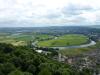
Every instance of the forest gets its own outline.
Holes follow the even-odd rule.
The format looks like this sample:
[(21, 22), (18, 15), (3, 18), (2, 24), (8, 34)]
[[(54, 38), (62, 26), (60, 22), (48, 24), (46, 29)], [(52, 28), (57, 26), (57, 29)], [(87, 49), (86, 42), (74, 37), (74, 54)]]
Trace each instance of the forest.
[(0, 43), (0, 75), (90, 75), (94, 72), (92, 70), (87, 68), (83, 68), (82, 70), (77, 70), (77, 69), (72, 67), (71, 65), (62, 63), (60, 62), (55, 61), (42, 54), (39, 54), (32, 49), (26, 46), (20, 46), (16, 47), (10, 44)]

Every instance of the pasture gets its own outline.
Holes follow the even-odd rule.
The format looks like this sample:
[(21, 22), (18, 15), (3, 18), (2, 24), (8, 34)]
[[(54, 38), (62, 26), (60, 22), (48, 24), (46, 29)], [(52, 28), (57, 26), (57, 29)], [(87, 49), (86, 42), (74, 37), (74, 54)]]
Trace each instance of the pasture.
[(69, 35), (65, 35), (57, 37), (56, 37), (53, 39), (41, 41), (39, 41), (37, 45), (43, 47), (61, 47), (68, 46), (79, 45), (87, 43), (89, 39), (87, 36), (75, 34), (67, 34)]

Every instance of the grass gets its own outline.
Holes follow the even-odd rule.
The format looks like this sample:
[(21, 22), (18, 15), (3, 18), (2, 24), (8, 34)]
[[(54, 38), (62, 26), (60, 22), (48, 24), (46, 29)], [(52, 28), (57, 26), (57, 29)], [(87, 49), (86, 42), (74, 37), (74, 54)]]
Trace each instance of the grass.
[(54, 36), (48, 35), (39, 35), (41, 34), (36, 35), (32, 34), (27, 34), (29, 33), (25, 34), (25, 33), (17, 35), (15, 33), (14, 35), (5, 33), (0, 33), (0, 42), (3, 43), (8, 43), (12, 44), (16, 46), (23, 45), (21, 46), (26, 45), (27, 45), (27, 42), (36, 40), (38, 39), (34, 39), (38, 37), (40, 40), (51, 38)]
[(8, 43), (12, 44), (16, 46), (23, 45), (21, 46), (26, 45), (27, 45), (27, 41), (29, 41), (33, 39), (32, 35), (26, 35), (20, 34), (22, 35), (1, 35), (0, 38), (0, 42), (3, 43)]
[(22, 35), (18, 37), (13, 38), (16, 40), (19, 41), (30, 41), (34, 39), (32, 36), (33, 35)]
[(83, 35), (73, 34), (67, 34), (69, 35), (64, 35), (59, 37), (55, 39), (43, 41), (39, 41), (38, 44), (38, 46), (47, 47), (58, 47), (61, 46), (59, 47), (63, 46), (67, 46), (78, 45), (82, 44), (87, 43), (88, 39), (88, 37)]
[(40, 35), (35, 35), (35, 38), (38, 40), (45, 40), (54, 38), (54, 36), (50, 35), (42, 34), (38, 34)]
[(98, 49), (100, 49), (100, 42), (99, 40), (96, 44), (96, 45), (85, 48), (80, 48), (76, 49), (78, 48), (74, 49), (70, 49), (60, 50), (59, 52), (64, 55), (67, 56), (72, 56), (82, 54), (86, 52)]
[(73, 56), (85, 53), (85, 52), (90, 51), (90, 48), (79, 48), (77, 49), (67, 49), (58, 51), (63, 55), (68, 56)]

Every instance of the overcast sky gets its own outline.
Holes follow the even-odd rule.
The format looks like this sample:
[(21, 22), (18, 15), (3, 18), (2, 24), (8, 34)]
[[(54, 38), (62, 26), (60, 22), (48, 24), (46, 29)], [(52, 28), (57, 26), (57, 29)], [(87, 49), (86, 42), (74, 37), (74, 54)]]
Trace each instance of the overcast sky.
[(0, 0), (0, 27), (7, 27), (5, 26), (9, 27), (13, 26), (14, 27), (19, 26), (23, 27), (24, 26), (44, 26), (59, 25), (57, 26), (64, 25), (99, 25), (100, 23), (100, 0)]

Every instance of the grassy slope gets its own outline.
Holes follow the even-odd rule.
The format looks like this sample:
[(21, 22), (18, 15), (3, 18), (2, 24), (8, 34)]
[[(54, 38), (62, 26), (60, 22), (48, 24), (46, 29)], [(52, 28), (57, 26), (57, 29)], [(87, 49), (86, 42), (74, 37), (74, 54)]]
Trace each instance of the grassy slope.
[(68, 35), (61, 36), (56, 39), (49, 40), (45, 41), (41, 41), (37, 44), (40, 46), (52, 47), (57, 46), (65, 46), (78, 45), (85, 43), (88, 41), (88, 37), (84, 36), (84, 35), (70, 34)]

